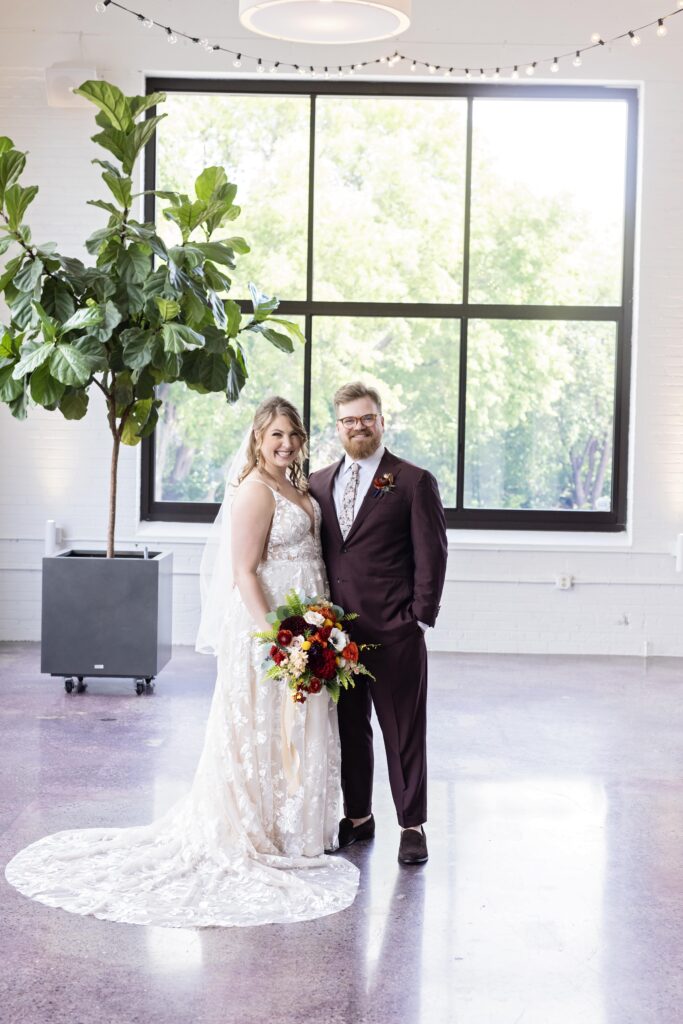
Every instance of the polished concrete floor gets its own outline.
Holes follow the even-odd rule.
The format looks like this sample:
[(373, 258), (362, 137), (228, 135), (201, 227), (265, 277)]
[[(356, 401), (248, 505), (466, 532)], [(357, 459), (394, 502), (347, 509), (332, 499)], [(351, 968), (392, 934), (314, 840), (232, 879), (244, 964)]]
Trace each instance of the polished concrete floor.
[[(308, 923), (247, 929), (176, 930), (122, 925), (68, 914), (28, 900), (0, 881), (0, 1019), (25, 1024), (196, 1024), (295, 1024), (390, 1024), (678, 1024), (683, 1018), (683, 665), (682, 661), (438, 654), (430, 661), (430, 861), (421, 868), (401, 868), (396, 861), (398, 833), (381, 756), (376, 781), (377, 838), (347, 852), (362, 872), (360, 892), (353, 906), (340, 914)], [(40, 676), (37, 644), (2, 644), (0, 648), (2, 783), (0, 790), (0, 862), (45, 833), (70, 827), (146, 823), (167, 807), (189, 784), (200, 748), (212, 685), (212, 661), (181, 647), (159, 678), (155, 695), (136, 697), (130, 680), (91, 681), (87, 694), (66, 696), (61, 681)]]

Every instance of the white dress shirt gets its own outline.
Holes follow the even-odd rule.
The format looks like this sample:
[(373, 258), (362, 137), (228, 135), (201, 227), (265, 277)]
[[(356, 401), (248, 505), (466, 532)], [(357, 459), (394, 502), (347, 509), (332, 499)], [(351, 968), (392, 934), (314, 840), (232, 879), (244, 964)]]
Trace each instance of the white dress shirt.
[(384, 446), (380, 445), (378, 449), (368, 458), (355, 460), (346, 453), (345, 458), (336, 476), (334, 484), (334, 501), (338, 519), (341, 513), (343, 496), (353, 463), (357, 462), (359, 466), (359, 476), (354, 508), (354, 519), (357, 514), (374, 478), (376, 477), (378, 468), (385, 451)]
[[(347, 452), (344, 461), (340, 467), (335, 478), (333, 490), (334, 503), (338, 519), (341, 513), (343, 496), (353, 463), (357, 462), (360, 468), (358, 484), (354, 506), (354, 520), (373, 481), (377, 475), (378, 468), (385, 451), (384, 445), (380, 445), (376, 452), (367, 458), (354, 460)], [(430, 628), (427, 624), (420, 622), (421, 628), (425, 631)]]

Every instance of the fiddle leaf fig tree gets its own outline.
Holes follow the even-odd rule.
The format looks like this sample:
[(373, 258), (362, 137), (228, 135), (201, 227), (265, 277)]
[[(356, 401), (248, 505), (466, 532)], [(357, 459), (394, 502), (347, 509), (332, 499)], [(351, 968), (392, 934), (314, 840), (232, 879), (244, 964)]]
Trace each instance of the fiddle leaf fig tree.
[(36, 244), (24, 217), (39, 188), (19, 183), (27, 160), (8, 137), (0, 137), (0, 257), (10, 254), (0, 273), (0, 288), (10, 315), (8, 324), (0, 324), (0, 398), (17, 418), (25, 418), (31, 404), (58, 411), (69, 420), (86, 416), (92, 386), (103, 394), (112, 439), (107, 557), (114, 557), (117, 473), (120, 444), (135, 445), (155, 430), (161, 404), (155, 389), (158, 384), (180, 382), (198, 393), (223, 392), (230, 403), (236, 403), (249, 375), (242, 338), (255, 332), (281, 351), (293, 352), (294, 341), (305, 341), (296, 324), (273, 316), (279, 302), (250, 285), (252, 313), (243, 315), (237, 303), (227, 298), (236, 258), (250, 250), (243, 238), (223, 235), (223, 226), (239, 217), (235, 185), (229, 182), (222, 166), (207, 167), (196, 178), (193, 197), (172, 190), (153, 193), (165, 204), (161, 214), (177, 228), (179, 244), (168, 246), (151, 223), (142, 223), (131, 216), (134, 203), (142, 193), (133, 192), (136, 162), (164, 114), (145, 117), (145, 111), (164, 102), (164, 93), (130, 97), (108, 82), (88, 81), (75, 91), (96, 104), (98, 132), (92, 140), (106, 152), (92, 162), (99, 165), (110, 198), (89, 201), (108, 214), (107, 225), (93, 233), (84, 243), (93, 265), (60, 253), (55, 242)]

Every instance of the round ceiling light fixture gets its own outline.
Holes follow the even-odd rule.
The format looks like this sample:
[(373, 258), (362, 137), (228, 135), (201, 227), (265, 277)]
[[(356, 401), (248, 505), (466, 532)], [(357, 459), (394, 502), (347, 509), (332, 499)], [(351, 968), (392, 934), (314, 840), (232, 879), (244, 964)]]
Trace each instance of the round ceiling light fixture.
[(365, 42), (390, 38), (403, 32), (409, 27), (411, 0), (240, 0), (239, 13), (241, 24), (258, 34), (288, 41), (319, 44), (337, 44)]

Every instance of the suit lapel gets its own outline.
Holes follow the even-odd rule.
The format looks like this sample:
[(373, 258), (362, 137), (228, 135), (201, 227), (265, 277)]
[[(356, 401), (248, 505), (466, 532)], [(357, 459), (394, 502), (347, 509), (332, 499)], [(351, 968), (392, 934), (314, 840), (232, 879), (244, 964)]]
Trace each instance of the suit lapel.
[[(347, 543), (351, 540), (359, 527), (368, 517), (381, 500), (385, 500), (386, 496), (375, 496), (376, 492), (372, 482), (354, 519), (350, 530), (346, 539)], [(377, 469), (375, 478), (380, 477), (391, 468), (399, 464), (399, 460), (386, 449), (384, 453)]]

